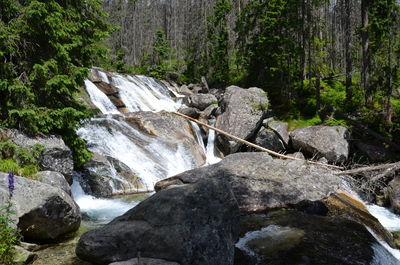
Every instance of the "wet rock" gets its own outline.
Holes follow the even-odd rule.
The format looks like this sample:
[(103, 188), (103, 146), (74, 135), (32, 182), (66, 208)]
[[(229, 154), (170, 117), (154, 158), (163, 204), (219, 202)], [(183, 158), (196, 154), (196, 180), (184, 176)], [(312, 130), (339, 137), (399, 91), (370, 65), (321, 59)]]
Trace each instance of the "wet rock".
[(210, 94), (195, 94), (191, 96), (190, 97), (190, 106), (198, 109), (202, 111), (212, 104), (216, 104), (218, 102), (216, 97), (214, 95)]
[[(60, 189), (47, 184), (21, 177), (15, 175), (15, 190), (12, 199), (12, 203), (14, 204), (18, 221), (18, 229), (22, 231), (24, 238), (33, 241), (39, 241), (52, 240), (65, 233), (77, 230), (80, 224), (81, 218), (79, 207), (67, 193)], [(7, 174), (0, 173), (0, 203), (3, 204), (8, 197), (8, 191)]]
[(400, 214), (400, 177), (398, 174), (389, 184), (388, 191), (390, 202), (393, 210), (396, 214)]
[(126, 192), (143, 188), (134, 172), (126, 165), (122, 162), (111, 157), (103, 156), (95, 152), (92, 159), (84, 165), (82, 175), (86, 185), (83, 186), (84, 191), (89, 194), (100, 197), (106, 197), (119, 192)]
[(64, 190), (67, 194), (71, 195), (71, 190), (70, 186), (63, 175), (61, 173), (53, 171), (41, 171), (35, 174), (35, 179), (39, 181), (61, 189)]
[(210, 264), (229, 265), (233, 264), (234, 250), (234, 244), (236, 240), (239, 227), (239, 213), (237, 203), (229, 186), (226, 182), (211, 179), (200, 181), (193, 185), (186, 185), (165, 190), (157, 193), (123, 215), (115, 219), (104, 227), (87, 232), (80, 238), (76, 251), (79, 258), (98, 264), (107, 264), (111, 262), (127, 260), (137, 257), (139, 251), (141, 257), (160, 259), (176, 262), (182, 265), (205, 265)]
[(179, 144), (186, 149), (192, 158), (196, 166), (200, 166), (204, 164), (206, 159), (203, 151), (197, 142), (195, 134), (191, 125), (187, 120), (183, 118), (168, 112), (160, 112), (156, 113), (152, 112), (137, 112), (132, 114), (126, 118), (126, 122), (132, 126), (150, 135), (159, 137), (170, 144)]
[[(226, 132), (238, 137), (246, 140), (254, 136), (260, 127), (266, 113), (268, 105), (268, 99), (264, 91), (258, 88), (253, 88), (245, 89), (235, 86), (231, 86), (227, 88), (221, 105), (223, 113), (217, 117), (216, 127)], [(218, 134), (217, 141), (218, 146), (225, 155), (238, 151), (242, 143), (230, 139)]]
[(382, 226), (377, 218), (370, 214), (363, 202), (346, 192), (339, 191), (326, 198), (328, 199), (322, 200), (329, 210), (329, 215), (342, 217), (359, 223), (364, 225), (368, 227), (374, 231), (381, 239), (387, 242), (390, 246), (394, 246), (392, 234)]
[(118, 96), (110, 95), (112, 96), (108, 96), (108, 97), (115, 107), (116, 106), (118, 108), (126, 108), (126, 106), (124, 102), (123, 102), (121, 98), (117, 97)]
[(148, 258), (135, 258), (125, 261), (115, 262), (108, 264), (111, 265), (179, 265), (179, 263), (166, 261), (165, 260)]
[(172, 183), (175, 185), (183, 184), (194, 183), (202, 179), (219, 179), (230, 183), (240, 208), (242, 212), (247, 212), (260, 211), (285, 207), (296, 204), (304, 200), (317, 201), (326, 197), (331, 193), (335, 192), (341, 185), (342, 181), (341, 177), (335, 175), (329, 170), (311, 165), (308, 165), (301, 161), (289, 161), (274, 159), (266, 153), (260, 153), (238, 153), (227, 156), (220, 163), (187, 171), (173, 177), (158, 182), (155, 187), (157, 191), (165, 188)]
[(397, 232), (393, 232), (394, 243), (396, 248), (399, 249), (400, 249), (400, 231), (395, 231)]
[(350, 137), (349, 131), (344, 127), (340, 126), (310, 126), (304, 128), (298, 129), (292, 132), (290, 136), (292, 142), (293, 148), (307, 153), (311, 156), (324, 157), (331, 163), (338, 163), (346, 161), (349, 155), (349, 143), (348, 141)]
[(32, 147), (36, 145), (40, 145), (44, 147), (38, 160), (39, 165), (42, 170), (59, 172), (64, 175), (70, 185), (72, 183), (73, 163), (72, 154), (71, 150), (67, 147), (61, 137), (52, 135), (43, 135), (29, 136), (17, 130), (13, 129), (0, 129), (0, 137), (4, 140), (10, 141), (19, 146), (23, 147), (28, 148)]
[(281, 122), (273, 120), (270, 120), (265, 123), (266, 127), (272, 130), (278, 135), (280, 139), (284, 144), (286, 146), (290, 145), (289, 144), (289, 141), (288, 124), (284, 122)]
[[(366, 264), (373, 264), (372, 261), (377, 257), (377, 251), (384, 252), (391, 263), (379, 263), (382, 264), (396, 264), (396, 259), (387, 252), (376, 240), (363, 225), (342, 218), (311, 215), (291, 210), (273, 211), (265, 215), (252, 215), (241, 218), (241, 237), (248, 233), (253, 233), (247, 235), (247, 240), (241, 239), (239, 244), (247, 250), (253, 252), (257, 256), (258, 260), (254, 265), (268, 264), (278, 265), (329, 264), (347, 264), (351, 265)], [(383, 259), (379, 262), (385, 262)]]
[(274, 131), (267, 129), (263, 126), (258, 133), (254, 142), (256, 144), (267, 149), (277, 152), (284, 152), (285, 150), (285, 146), (284, 144), (279, 137)]
[(118, 88), (108, 83), (101, 81), (100, 82), (96, 82), (97, 89), (98, 87), (102, 92), (108, 96), (114, 95), (112, 96), (118, 96), (119, 92)]

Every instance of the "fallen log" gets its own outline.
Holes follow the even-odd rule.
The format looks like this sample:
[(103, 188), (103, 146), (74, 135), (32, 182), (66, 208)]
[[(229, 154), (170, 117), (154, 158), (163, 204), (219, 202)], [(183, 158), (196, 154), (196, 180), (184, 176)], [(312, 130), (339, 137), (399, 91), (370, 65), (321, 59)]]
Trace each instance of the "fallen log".
[(217, 128), (204, 123), (198, 120), (178, 112), (171, 112), (176, 115), (177, 115), (194, 122), (209, 129), (213, 130), (220, 134), (251, 147), (277, 157), (288, 160), (293, 160), (304, 161), (310, 164), (316, 165), (318, 166), (336, 169), (342, 170), (344, 168), (343, 167), (316, 162), (293, 157), (281, 154), (252, 143), (233, 135), (221, 130)]

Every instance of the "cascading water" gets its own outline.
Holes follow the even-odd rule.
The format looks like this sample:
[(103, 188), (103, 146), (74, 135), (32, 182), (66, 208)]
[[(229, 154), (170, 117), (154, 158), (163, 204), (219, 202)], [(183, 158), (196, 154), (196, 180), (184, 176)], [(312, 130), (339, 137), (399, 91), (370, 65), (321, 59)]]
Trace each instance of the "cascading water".
[[(109, 98), (91, 81), (85, 80), (85, 86), (93, 104), (102, 112), (102, 116), (94, 118), (79, 129), (77, 133), (88, 142), (89, 150), (98, 154), (115, 159), (125, 164), (138, 177), (139, 181), (136, 186), (126, 181), (123, 176), (118, 175), (115, 169), (110, 164), (110, 179), (109, 183), (115, 193), (121, 192), (117, 187), (123, 187), (123, 191), (152, 190), (155, 183), (162, 179), (196, 167), (190, 153), (180, 142), (172, 142), (149, 134), (133, 127), (125, 121), (124, 114), (118, 111)], [(130, 112), (141, 111), (175, 111), (182, 106), (180, 96), (175, 91), (164, 84), (152, 78), (143, 76), (124, 76), (116, 74), (107, 74), (98, 70), (90, 70), (97, 76), (97, 80), (118, 88), (120, 98)], [(86, 194), (84, 197), (83, 191), (76, 180), (73, 187), (74, 196), (81, 207), (83, 212), (96, 210), (87, 206), (102, 208), (104, 204), (112, 203), (108, 200), (102, 201)], [(207, 164), (219, 162), (209, 151), (213, 152), (213, 143), (215, 134), (210, 133), (206, 150), (203, 142), (200, 127), (193, 122), (192, 126), (197, 142), (207, 156)], [(115, 206), (116, 209), (127, 209), (124, 204), (119, 207)], [(110, 215), (115, 216), (111, 211)]]
[(104, 114), (117, 114), (121, 113), (118, 110), (107, 96), (101, 91), (97, 88), (97, 86), (90, 81), (89, 80), (85, 80), (85, 86), (88, 93), (93, 104)]
[(188, 152), (182, 146), (178, 145), (176, 150), (170, 148), (168, 143), (159, 138), (151, 137), (129, 126), (125, 121), (112, 118), (113, 117), (106, 117), (102, 118), (96, 118), (78, 130), (78, 135), (87, 140), (91, 151), (99, 153), (116, 159), (127, 165), (139, 177), (144, 190), (151, 190), (155, 183), (163, 178), (177, 174), (183, 171), (191, 169), (195, 166)]
[(133, 207), (137, 205), (137, 202), (132, 202), (130, 203), (115, 199), (106, 199), (96, 198), (93, 196), (85, 194), (79, 182), (75, 178), (71, 187), (74, 199), (79, 206), (80, 206), (81, 212), (85, 213), (85, 215), (91, 219), (96, 221), (96, 224), (105, 224), (107, 223), (116, 217), (121, 215)]
[[(210, 164), (214, 164), (220, 162), (221, 160), (219, 157), (215, 156), (215, 135), (216, 135), (214, 130), (209, 130), (208, 139), (207, 143), (206, 152), (207, 162)], [(215, 120), (212, 120), (210, 125), (213, 126), (215, 125)]]

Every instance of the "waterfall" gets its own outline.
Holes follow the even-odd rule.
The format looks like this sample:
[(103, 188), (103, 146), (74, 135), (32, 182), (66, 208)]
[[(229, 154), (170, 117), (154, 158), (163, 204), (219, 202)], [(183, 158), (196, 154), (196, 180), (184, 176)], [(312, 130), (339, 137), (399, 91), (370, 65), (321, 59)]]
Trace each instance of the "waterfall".
[(118, 88), (122, 100), (130, 112), (139, 111), (160, 111), (164, 110), (169, 111), (176, 111), (181, 105), (173, 100), (171, 96), (172, 93), (167, 86), (164, 85), (155, 81), (155, 79), (143, 76), (129, 76), (125, 77), (120, 75), (117, 75), (112, 78), (112, 83)]
[(114, 106), (110, 99), (99, 89), (98, 90), (97, 86), (90, 81), (85, 79), (84, 83), (87, 91), (93, 104), (104, 114), (117, 114), (119, 113), (118, 109)]
[[(116, 159), (127, 165), (135, 174), (141, 178), (141, 182), (144, 190), (152, 190), (155, 183), (162, 179), (196, 167), (195, 166), (189, 154), (183, 147), (178, 144), (171, 144), (161, 139), (149, 136), (129, 126), (125, 121), (115, 119), (111, 117), (95, 118), (77, 131), (78, 135), (88, 141), (90, 151), (99, 153)], [(170, 147), (174, 145), (176, 149)]]
[[(207, 162), (210, 164), (214, 164), (220, 162), (221, 160), (219, 157), (215, 156), (215, 135), (216, 137), (215, 131), (210, 129), (209, 131), (207, 144), (206, 151)], [(215, 124), (215, 120), (212, 120), (211, 122), (211, 126), (214, 126)]]
[(190, 121), (190, 123), (192, 126), (194, 130), (196, 137), (197, 141), (201, 147), (205, 154), (206, 152), (206, 148), (204, 144), (201, 130), (198, 124), (192, 121)]
[(137, 202), (128, 203), (121, 200), (115, 199), (106, 199), (96, 198), (92, 196), (85, 194), (78, 180), (75, 178), (71, 187), (72, 194), (74, 199), (79, 206), (81, 211), (82, 212), (91, 219), (96, 221), (97, 224), (106, 224), (114, 218), (123, 214), (130, 209), (137, 205)]

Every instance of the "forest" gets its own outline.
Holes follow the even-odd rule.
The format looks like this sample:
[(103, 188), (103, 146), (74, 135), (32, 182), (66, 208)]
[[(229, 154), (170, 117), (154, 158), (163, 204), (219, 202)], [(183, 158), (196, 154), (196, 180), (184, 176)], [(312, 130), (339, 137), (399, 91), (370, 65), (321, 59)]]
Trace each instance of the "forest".
[(331, 114), (333, 109), (365, 124), (388, 138), (395, 139), (400, 135), (399, 48), (399, 3), (394, 0), (333, 1), (321, 0), (266, 0), (252, 1), (244, 0), (188, 1), (159, 0), (155, 1), (139, 0), (131, 1), (31, 1), (1, 0), (0, 5), (0, 64), (1, 125), (34, 133), (40, 132), (61, 134), (74, 150), (77, 164), (87, 161), (90, 156), (85, 150), (83, 141), (76, 137), (74, 130), (81, 120), (90, 117), (91, 113), (75, 99), (86, 75), (88, 67), (97, 66), (120, 72), (150, 75), (159, 79), (172, 78), (180, 84), (198, 82), (203, 75), (212, 87), (219, 88), (234, 84), (246, 87), (257, 86), (267, 92), (271, 100), (275, 114), (284, 120), (302, 120), (306, 124), (330, 123), (341, 124), (347, 122)]
[[(397, 264), (400, 259), (400, 45), (400, 1), (393, 0), (0, 0), (0, 264), (170, 264), (193, 265), (302, 264)], [(26, 254), (20, 263), (18, 253)]]
[(330, 106), (342, 111), (390, 137), (399, 136), (399, 115), (400, 111), (399, 90), (399, 3), (395, 1), (320, 0), (250, 1), (243, 0), (191, 1), (166, 1), (106, 1), (105, 10), (111, 14), (108, 21), (119, 28), (107, 43), (112, 50), (111, 62), (117, 70), (146, 74), (164, 79), (169, 72), (179, 73), (178, 81), (183, 83), (196, 82), (203, 76), (215, 87), (223, 87), (229, 84), (236, 84), (245, 87), (257, 86), (264, 89), (271, 98), (275, 112), (284, 119), (297, 119), (305, 116), (312, 123), (318, 123), (328, 115), (323, 111)]

